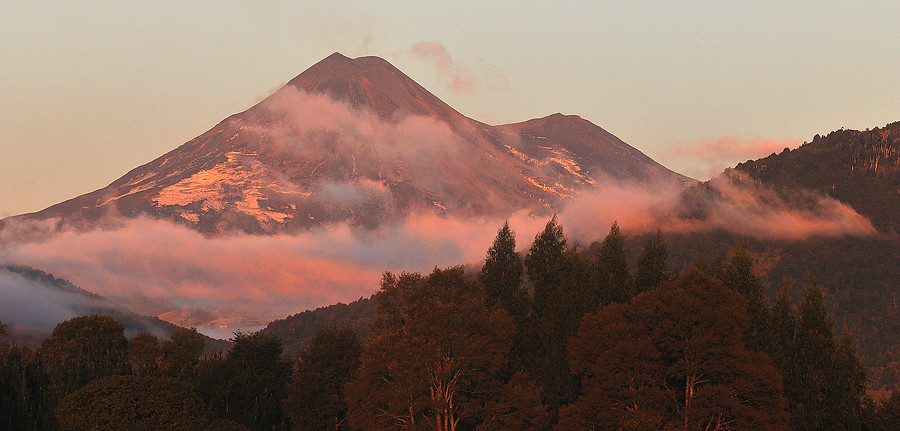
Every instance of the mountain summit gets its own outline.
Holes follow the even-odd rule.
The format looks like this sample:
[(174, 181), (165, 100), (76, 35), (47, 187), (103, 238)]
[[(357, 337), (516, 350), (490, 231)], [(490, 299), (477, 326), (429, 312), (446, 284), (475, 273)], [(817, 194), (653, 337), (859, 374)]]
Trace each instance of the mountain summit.
[(577, 116), (555, 115), (514, 124), (491, 126), (465, 117), (380, 57), (347, 58), (337, 52), (310, 67), (260, 103), (226, 119), (208, 131), (143, 166), (137, 167), (106, 187), (36, 212), (11, 219), (59, 219), (59, 225), (89, 227), (111, 215), (129, 217), (146, 216), (177, 221), (207, 234), (237, 230), (252, 233), (292, 232), (324, 223), (345, 222), (370, 227), (421, 210), (456, 216), (505, 216), (522, 209), (538, 213), (558, 211), (576, 194), (610, 182), (659, 182), (679, 188), (694, 181), (671, 171), (601, 128)]
[(364, 107), (374, 112), (383, 119), (390, 120), (398, 111), (405, 114), (439, 118), (452, 124), (457, 122), (463, 116), (382, 58), (371, 56), (351, 59), (336, 52), (317, 63), (293, 79), (286, 84), (310, 94), (325, 94), (334, 99), (343, 101), (354, 107)]

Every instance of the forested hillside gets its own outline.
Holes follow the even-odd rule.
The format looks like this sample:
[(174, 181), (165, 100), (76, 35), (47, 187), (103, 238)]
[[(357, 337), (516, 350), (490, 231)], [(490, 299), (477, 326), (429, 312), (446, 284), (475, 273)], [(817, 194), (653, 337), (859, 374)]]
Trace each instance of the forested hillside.
[(851, 206), (861, 214), (869, 218), (881, 232), (895, 234), (900, 233), (900, 145), (900, 122), (894, 122), (883, 127), (862, 131), (840, 129), (823, 137), (816, 135), (813, 140), (794, 150), (788, 150), (757, 160), (738, 164), (735, 168), (768, 185), (772, 185), (782, 190), (790, 190), (798, 186), (823, 192)]
[[(869, 372), (869, 383), (872, 388), (890, 389), (900, 386), (900, 305), (897, 298), (897, 282), (900, 278), (900, 240), (894, 237), (850, 238), (813, 238), (802, 241), (786, 241), (749, 239), (725, 232), (697, 233), (667, 235), (674, 266), (687, 269), (701, 256), (709, 262), (728, 253), (729, 244), (746, 241), (755, 261), (755, 272), (760, 278), (769, 301), (774, 300), (783, 285), (795, 301), (799, 301), (804, 285), (815, 279), (825, 295), (829, 312), (834, 316), (837, 330), (847, 332), (857, 344), (860, 355)], [(635, 250), (649, 236), (641, 236), (629, 240), (629, 249)]]
[(368, 297), (346, 304), (341, 303), (306, 311), (271, 322), (261, 331), (263, 334), (277, 336), (284, 344), (285, 354), (289, 357), (297, 357), (318, 331), (330, 327), (348, 327), (352, 329), (362, 338), (366, 338), (368, 334), (368, 325), (375, 313), (375, 304), (374, 297)]

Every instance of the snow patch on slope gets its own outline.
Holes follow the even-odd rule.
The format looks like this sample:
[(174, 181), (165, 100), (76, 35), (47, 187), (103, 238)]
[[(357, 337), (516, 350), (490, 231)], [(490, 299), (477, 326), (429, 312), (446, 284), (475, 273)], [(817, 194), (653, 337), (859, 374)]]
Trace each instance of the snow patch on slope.
[[(244, 153), (237, 150), (226, 153), (226, 162), (199, 172), (179, 182), (160, 191), (153, 201), (160, 206), (179, 206), (184, 207), (194, 204), (199, 204), (202, 211), (220, 211), (231, 208), (255, 218), (262, 223), (282, 223), (293, 216), (261, 205), (261, 201), (274, 197), (292, 196), (294, 200), (310, 195), (296, 190), (296, 186), (282, 181), (273, 180), (273, 176), (268, 167), (256, 159), (257, 153)], [(200, 218), (196, 213), (185, 212), (180, 215), (187, 220), (195, 222)]]

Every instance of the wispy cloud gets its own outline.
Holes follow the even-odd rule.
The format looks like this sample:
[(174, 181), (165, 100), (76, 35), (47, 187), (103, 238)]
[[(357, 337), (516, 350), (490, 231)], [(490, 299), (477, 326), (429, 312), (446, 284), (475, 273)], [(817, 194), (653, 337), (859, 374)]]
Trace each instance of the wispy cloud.
[(726, 136), (712, 139), (705, 139), (695, 142), (677, 143), (655, 152), (654, 157), (666, 166), (679, 172), (697, 179), (704, 180), (714, 177), (725, 169), (747, 160), (760, 158), (775, 153), (781, 153), (785, 148), (794, 149), (802, 144), (802, 140), (792, 139), (764, 139), (742, 140), (732, 136)]
[(445, 81), (448, 88), (454, 92), (457, 96), (470, 94), (476, 90), (476, 81), (474, 73), (466, 66), (458, 63), (453, 60), (449, 52), (444, 45), (436, 41), (422, 41), (412, 46), (408, 51), (411, 55), (433, 64), (440, 75)]

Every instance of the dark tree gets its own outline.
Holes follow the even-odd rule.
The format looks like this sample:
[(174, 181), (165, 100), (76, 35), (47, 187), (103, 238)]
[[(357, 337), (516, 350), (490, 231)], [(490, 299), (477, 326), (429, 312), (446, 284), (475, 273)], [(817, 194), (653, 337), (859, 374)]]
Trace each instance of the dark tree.
[(790, 390), (792, 428), (796, 430), (814, 430), (831, 429), (852, 430), (861, 429), (861, 412), (865, 394), (866, 377), (849, 337), (844, 337), (840, 343), (836, 342), (832, 330), (833, 322), (825, 307), (823, 291), (814, 280), (806, 290), (800, 306), (794, 345), (794, 361), (795, 373)]
[(209, 408), (211, 417), (216, 420), (225, 420), (235, 422), (228, 418), (228, 404), (230, 395), (230, 381), (233, 377), (233, 373), (225, 362), (224, 353), (218, 353), (213, 355), (205, 357), (200, 361), (196, 369), (196, 383), (194, 386), (196, 391), (201, 397)]
[(798, 324), (795, 337), (795, 348), (794, 357), (797, 379), (792, 398), (792, 427), (796, 430), (811, 430), (824, 429), (823, 417), (825, 404), (823, 391), (826, 375), (831, 365), (830, 362), (835, 350), (832, 328), (833, 322), (825, 308), (823, 294), (815, 280), (806, 290), (799, 308)]
[(748, 348), (754, 351), (763, 351), (769, 338), (768, 331), (768, 304), (763, 287), (762, 281), (753, 272), (753, 257), (748, 248), (746, 239), (736, 246), (729, 261), (721, 267), (719, 277), (728, 287), (742, 295), (747, 301), (747, 309), (750, 320), (750, 327), (745, 337), (745, 342)]
[(271, 335), (236, 333), (231, 348), (219, 364), (218, 387), (213, 383), (213, 390), (218, 392), (216, 399), (222, 402), (212, 406), (220, 416), (242, 424), (253, 430), (279, 430), (287, 428), (287, 418), (281, 407), (281, 400), (286, 397), (286, 385), (290, 378), (291, 364), (282, 358), (283, 346), (279, 339)]
[(529, 279), (534, 287), (532, 324), (524, 335), (526, 348), (519, 349), (525, 352), (523, 360), (526, 370), (541, 384), (543, 401), (548, 407), (551, 419), (555, 420), (559, 407), (570, 400), (576, 389), (576, 383), (570, 376), (566, 350), (568, 341), (578, 327), (578, 322), (584, 314), (597, 308), (600, 302), (600, 294), (593, 278), (595, 265), (585, 254), (569, 249), (562, 228), (553, 217), (542, 232), (537, 235), (525, 259)]
[(527, 291), (522, 282), (523, 271), (522, 260), (515, 249), (516, 245), (515, 237), (507, 221), (498, 232), (497, 236), (487, 253), (485, 263), (479, 275), (479, 279), (484, 288), (487, 306), (491, 309), (502, 308), (514, 319), (519, 329), (525, 325), (529, 306), (529, 299)]
[(0, 320), (0, 357), (6, 354), (9, 349), (9, 346), (7, 340), (7, 325), (2, 323)]
[(285, 403), (285, 408), (294, 428), (299, 429), (308, 429), (335, 430), (344, 428), (347, 406), (344, 396), (344, 387), (359, 367), (362, 347), (356, 331), (348, 327), (341, 328), (326, 328), (317, 332), (299, 357)]
[(891, 394), (889, 398), (878, 404), (874, 412), (873, 431), (891, 431), (900, 429), (900, 390), (894, 390)]
[(583, 394), (561, 412), (559, 429), (678, 429), (693, 430), (716, 429), (787, 429), (788, 416), (778, 373), (765, 355), (746, 350), (740, 338), (749, 326), (744, 299), (719, 282), (695, 270), (682, 275), (679, 279), (638, 295), (630, 304), (613, 304), (585, 317), (576, 337), (571, 341), (569, 350), (573, 372), (581, 379)]
[(129, 369), (126, 353), (127, 340), (124, 334), (124, 326), (109, 316), (90, 315), (73, 318), (58, 324), (48, 338), (41, 343), (40, 352), (45, 366), (57, 389), (56, 394), (66, 394), (83, 386), (92, 380), (102, 377), (127, 374)]
[(707, 275), (714, 277), (717, 275), (713, 266), (708, 260), (707, 254), (704, 248), (701, 247), (697, 253), (694, 264), (693, 268)]
[(0, 429), (7, 430), (52, 430), (57, 428), (52, 410), (55, 403), (55, 397), (50, 380), (45, 371), (40, 356), (29, 347), (12, 346), (0, 359)]
[(135, 374), (145, 376), (157, 375), (159, 368), (159, 363), (162, 357), (162, 351), (157, 337), (153, 333), (146, 331), (140, 331), (128, 341), (128, 359), (132, 369)]
[(625, 250), (625, 239), (616, 223), (614, 223), (602, 244), (598, 255), (596, 268), (598, 288), (602, 304), (608, 304), (614, 302), (628, 302), (635, 294), (634, 288)]
[(789, 400), (793, 398), (791, 392), (795, 386), (796, 371), (794, 355), (795, 350), (796, 312), (792, 303), (787, 284), (783, 284), (777, 296), (776, 301), (769, 315), (769, 337), (766, 352), (783, 377), (785, 393)]
[(527, 268), (527, 275), (534, 288), (535, 311), (540, 314), (542, 308), (547, 301), (546, 297), (550, 294), (550, 290), (558, 283), (564, 269), (565, 252), (567, 251), (567, 241), (564, 235), (562, 226), (558, 224), (555, 215), (546, 225), (544, 230), (537, 235), (524, 261)]
[(634, 276), (635, 289), (637, 293), (643, 292), (652, 288), (667, 280), (671, 277), (671, 270), (668, 264), (668, 250), (667, 246), (663, 240), (661, 231), (658, 229), (655, 239), (646, 241), (641, 255), (638, 260)]
[(870, 400), (866, 392), (867, 377), (865, 368), (858, 357), (854, 341), (848, 332), (844, 332), (838, 339), (832, 361), (831, 369), (825, 380), (825, 402), (826, 416), (832, 421), (828, 424), (831, 429), (854, 430), (863, 429), (863, 425), (866, 421), (864, 407)]
[(444, 430), (471, 429), (486, 422), (487, 406), (500, 401), (502, 385), (497, 376), (506, 365), (510, 337), (514, 324), (504, 310), (490, 311), (485, 307), (479, 285), (466, 279), (461, 267), (443, 270), (436, 269), (428, 277), (405, 273), (397, 277), (389, 273), (384, 276), (376, 299), (377, 313), (371, 328), (371, 338), (364, 348), (359, 372), (347, 389), (350, 422), (354, 427), (367, 430), (424, 429)]
[(203, 336), (197, 332), (196, 328), (178, 328), (171, 334), (169, 339), (162, 343), (161, 348), (162, 357), (160, 363), (163, 375), (167, 376), (180, 378), (186, 381), (193, 382), (196, 376), (196, 371), (205, 343)]
[(545, 407), (541, 404), (540, 389), (525, 372), (518, 372), (511, 377), (509, 381), (505, 384), (496, 400), (492, 400), (487, 402), (483, 416), (483, 422), (476, 428), (480, 431), (527, 430), (545, 430), (550, 428), (550, 419)]

